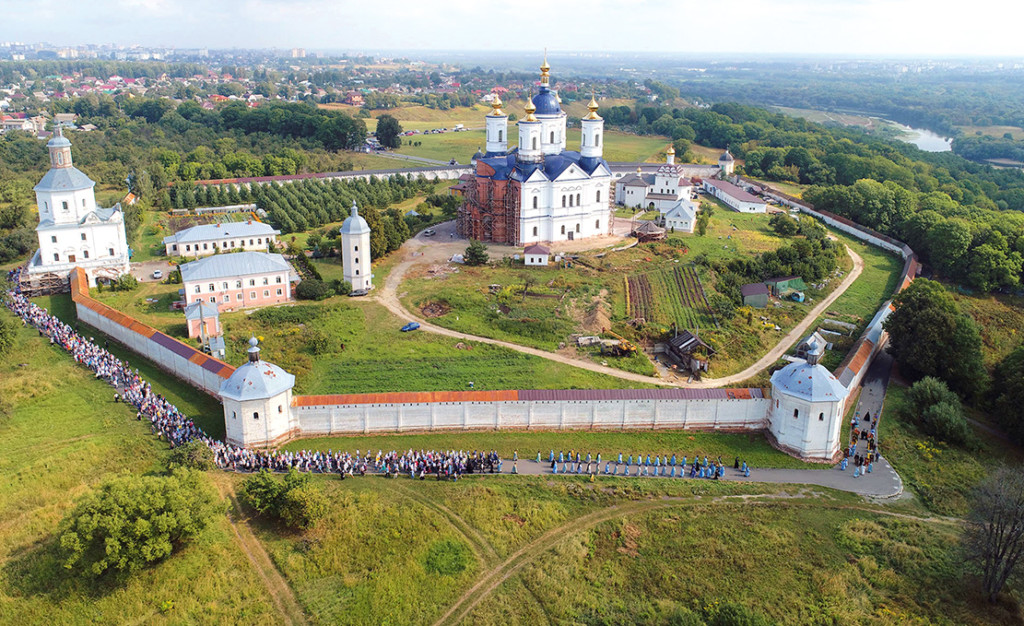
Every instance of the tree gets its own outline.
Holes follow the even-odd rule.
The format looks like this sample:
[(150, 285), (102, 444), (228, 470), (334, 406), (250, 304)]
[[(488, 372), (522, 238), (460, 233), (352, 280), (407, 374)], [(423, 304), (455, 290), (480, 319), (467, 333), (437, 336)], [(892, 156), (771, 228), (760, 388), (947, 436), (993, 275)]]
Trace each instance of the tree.
[(704, 236), (705, 235), (711, 218), (714, 212), (714, 206), (708, 203), (701, 203), (699, 212), (696, 221), (696, 227), (699, 235)]
[(966, 521), (964, 544), (969, 560), (977, 564), (982, 574), (982, 586), (990, 602), (996, 602), (999, 594), (1024, 552), (1024, 477), (1018, 469), (1001, 468), (980, 483), (973, 491), (970, 498), (970, 509)]
[(784, 212), (778, 212), (771, 217), (768, 224), (781, 236), (788, 237), (796, 234), (800, 231), (800, 226), (797, 221)]
[(203, 471), (211, 470), (216, 467), (214, 456), (212, 451), (206, 443), (198, 439), (193, 439), (185, 444), (175, 447), (171, 452), (168, 464), (172, 469), (176, 467), (181, 467)]
[(403, 129), (398, 120), (392, 116), (386, 114), (379, 117), (377, 121), (376, 132), (376, 136), (381, 145), (388, 149), (395, 149), (400, 148)]
[(323, 300), (331, 295), (330, 290), (327, 285), (320, 280), (313, 278), (309, 278), (301, 281), (296, 287), (296, 295), (299, 299), (308, 300)]
[(471, 266), (478, 266), (486, 264), (489, 259), (486, 247), (482, 242), (472, 239), (470, 245), (465, 249), (464, 260), (465, 264)]
[(920, 424), (925, 433), (952, 444), (962, 445), (972, 440), (972, 434), (964, 416), (959, 397), (949, 389), (945, 382), (933, 377), (928, 376), (914, 383), (908, 391), (908, 417)]
[(83, 497), (62, 522), (58, 532), (61, 557), (64, 567), (86, 578), (98, 578), (108, 574), (130, 574), (165, 558), (197, 535), (210, 523), (218, 509), (216, 495), (202, 474), (189, 469), (175, 469), (170, 476), (144, 476), (124, 475), (106, 481), (97, 489)]
[(309, 528), (326, 515), (329, 508), (327, 500), (318, 486), (311, 482), (308, 474), (301, 474), (292, 467), (281, 482), (266, 470), (262, 470), (244, 481), (240, 493), (243, 502), (258, 513), (278, 520), (294, 528)]
[(895, 357), (903, 372), (914, 378), (933, 376), (945, 381), (951, 388), (962, 396), (969, 397), (979, 392), (984, 379), (980, 332), (972, 319), (958, 310), (954, 300), (939, 283), (925, 279), (917, 279), (893, 299), (894, 310), (883, 326), (890, 335), (889, 351)]
[(995, 410), (993, 413), (1001, 426), (1014, 441), (1020, 442), (1024, 441), (1024, 344), (1015, 349), (997, 365), (994, 372), (992, 389), (997, 391), (993, 404)]

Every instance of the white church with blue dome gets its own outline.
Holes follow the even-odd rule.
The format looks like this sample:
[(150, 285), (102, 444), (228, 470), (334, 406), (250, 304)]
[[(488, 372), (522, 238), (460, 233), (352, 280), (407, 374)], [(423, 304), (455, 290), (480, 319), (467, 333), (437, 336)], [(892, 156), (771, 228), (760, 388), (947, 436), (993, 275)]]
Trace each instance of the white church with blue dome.
[(573, 240), (609, 234), (612, 217), (609, 200), (612, 175), (603, 155), (603, 119), (597, 114), (598, 104), (593, 97), (589, 104), (589, 114), (581, 120), (581, 143), (578, 151), (567, 150), (567, 115), (562, 109), (558, 93), (550, 88), (550, 67), (545, 60), (541, 67), (540, 90), (527, 103), (524, 116), (518, 123), (518, 147), (509, 148), (508, 115), (501, 109), (502, 101), (495, 96), (491, 111), (486, 118), (486, 152), (474, 156), (475, 175), (468, 185), (465, 202), (458, 212), (457, 230), (460, 235), (481, 241), (516, 245)]
[(70, 141), (62, 133), (59, 125), (47, 145), (50, 156), (50, 169), (35, 187), (40, 222), (37, 228), (39, 248), (27, 266), (29, 279), (51, 276), (65, 281), (73, 268), (80, 267), (86, 271), (91, 287), (98, 278), (112, 280), (129, 271), (129, 252), (123, 216), (119, 205), (109, 208), (97, 207), (94, 190), (95, 182), (73, 165)]

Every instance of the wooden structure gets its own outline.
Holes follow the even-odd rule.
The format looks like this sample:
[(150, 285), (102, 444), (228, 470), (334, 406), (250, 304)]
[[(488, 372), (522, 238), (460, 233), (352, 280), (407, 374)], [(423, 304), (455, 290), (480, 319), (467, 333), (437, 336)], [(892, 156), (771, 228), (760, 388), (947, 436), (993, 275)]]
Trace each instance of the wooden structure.
[(657, 226), (652, 221), (641, 221), (636, 224), (631, 233), (631, 235), (637, 238), (639, 242), (643, 243), (662, 240), (665, 238), (665, 229)]
[(714, 354), (714, 350), (690, 331), (682, 331), (666, 343), (666, 353), (679, 364), (679, 368), (699, 377), (702, 372), (709, 372), (709, 359)]

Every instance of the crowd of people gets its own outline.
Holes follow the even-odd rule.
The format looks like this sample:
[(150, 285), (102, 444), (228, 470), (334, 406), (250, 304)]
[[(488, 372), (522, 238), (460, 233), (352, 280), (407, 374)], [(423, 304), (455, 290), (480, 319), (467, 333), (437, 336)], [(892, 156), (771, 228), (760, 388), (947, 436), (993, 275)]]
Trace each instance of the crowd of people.
[[(391, 477), (402, 475), (423, 479), (430, 476), (440, 480), (456, 480), (463, 475), (478, 473), (503, 473), (504, 463), (496, 451), (425, 451), (357, 452), (256, 450), (232, 445), (209, 436), (191, 419), (150, 386), (129, 363), (102, 347), (21, 294), (18, 287), (19, 269), (7, 275), (14, 286), (5, 299), (5, 305), (27, 325), (34, 327), (40, 335), (69, 352), (76, 362), (90, 369), (95, 375), (115, 388), (114, 400), (133, 406), (137, 420), (149, 420), (152, 432), (173, 448), (198, 439), (211, 449), (217, 466), (227, 470), (245, 472), (295, 470), (320, 473), (336, 473), (342, 478), (373, 473)], [(547, 460), (551, 473), (618, 476), (645, 476), (716, 479), (724, 477), (726, 468), (720, 456), (716, 459), (670, 455), (618, 455), (614, 460), (574, 451), (556, 453), (551, 449)], [(733, 468), (743, 476), (750, 477), (750, 467), (737, 457)], [(517, 452), (513, 455), (511, 473), (519, 474), (519, 457)], [(535, 462), (542, 465), (542, 455), (538, 450)], [(875, 440), (872, 426), (870, 442)]]
[[(845, 472), (852, 460), (854, 467), (854, 477), (858, 478), (873, 471), (874, 462), (880, 458), (877, 441), (877, 426), (879, 417), (877, 413), (873, 417), (870, 411), (865, 411), (864, 415), (859, 418), (855, 414), (851, 421), (851, 443), (844, 451), (844, 457), (840, 463), (840, 469)], [(864, 452), (859, 452), (859, 446), (863, 442), (865, 448)]]

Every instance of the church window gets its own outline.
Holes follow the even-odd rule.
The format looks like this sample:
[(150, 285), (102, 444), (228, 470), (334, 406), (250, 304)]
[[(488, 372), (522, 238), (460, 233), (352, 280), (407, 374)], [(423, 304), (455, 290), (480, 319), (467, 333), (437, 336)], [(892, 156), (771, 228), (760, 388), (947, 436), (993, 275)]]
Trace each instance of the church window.
[(535, 238), (538, 234), (538, 227), (534, 226), (532, 230), (532, 233)]
[(595, 147), (600, 147), (600, 142), (601, 136), (600, 134), (596, 134), (595, 137)]
[(502, 142), (503, 140), (503, 132), (504, 131), (500, 130), (498, 132), (498, 142)]
[(579, 206), (581, 205), (581, 196), (578, 192), (576, 195), (576, 205)]
[(86, 201), (83, 197), (82, 202), (82, 206), (84, 209), (86, 205)]
[(208, 245), (209, 244), (205, 243), (203, 245), (203, 250), (207, 250), (208, 249)]
[(254, 245), (253, 239), (250, 239), (249, 241), (249, 245), (251, 246)]
[(254, 420), (258, 420), (259, 418), (259, 414), (258, 412), (254, 412), (253, 414), (253, 418)]
[(279, 413), (283, 413), (283, 406), (281, 405), (278, 406)]
[(555, 134), (553, 130), (550, 134), (550, 143), (554, 143), (555, 141)]
[(793, 416), (794, 418), (798, 418), (799, 416), (799, 411), (798, 409), (794, 409)]
[(354, 263), (358, 264), (359, 263), (359, 259), (358, 258), (354, 258)]
[(57, 240), (56, 236), (51, 236), (51, 242), (56, 244)]
[(537, 149), (537, 137), (533, 137), (532, 140), (532, 149), (535, 150)]
[(598, 190), (596, 192), (596, 202), (600, 202), (601, 200), (601, 192), (602, 191)]
[(355, 275), (359, 275), (360, 273), (359, 269), (356, 269), (355, 271)]
[(54, 253), (54, 261), (59, 261), (59, 255), (58, 253)]
[(186, 252), (187, 252), (191, 251), (191, 247), (190, 244), (187, 244), (185, 247)]
[(63, 153), (58, 151), (57, 156), (57, 161), (58, 165), (62, 165), (63, 163)]
[(87, 259), (89, 258), (89, 252), (88, 250), (84, 250), (83, 253), (84, 258)]
[(282, 278), (279, 276), (278, 275), (275, 279), (275, 283), (279, 284), (282, 282)]
[(596, 220), (595, 223), (595, 229), (601, 230), (600, 229), (600, 220)]
[(565, 195), (563, 195), (562, 198), (562, 206), (564, 209), (567, 205), (567, 200)]
[(357, 244), (355, 247), (354, 245), (354, 251), (357, 252), (359, 251), (359, 248)]
[(262, 238), (258, 238), (257, 241), (257, 245), (262, 245)]
[(47, 211), (48, 213), (48, 202), (45, 202), (44, 200), (44, 211)]
[(565, 225), (562, 225), (561, 228), (561, 234), (564, 235), (566, 231), (565, 230)]
[(823, 412), (821, 413), (819, 413), (819, 421), (823, 421), (824, 420), (824, 416)]
[(63, 203), (62, 201), (62, 207), (64, 211), (68, 211), (69, 209), (68, 202), (64, 201)]
[(578, 222), (575, 226), (575, 231), (576, 233), (580, 233), (580, 225)]
[(234, 411), (232, 411), (232, 417), (233, 419), (237, 419), (237, 413)]
[(537, 196), (535, 196), (534, 195), (532, 205), (533, 203), (533, 208), (536, 209), (538, 208), (538, 204), (539, 200)]
[(570, 193), (569, 198), (569, 207), (573, 207), (573, 197)]

